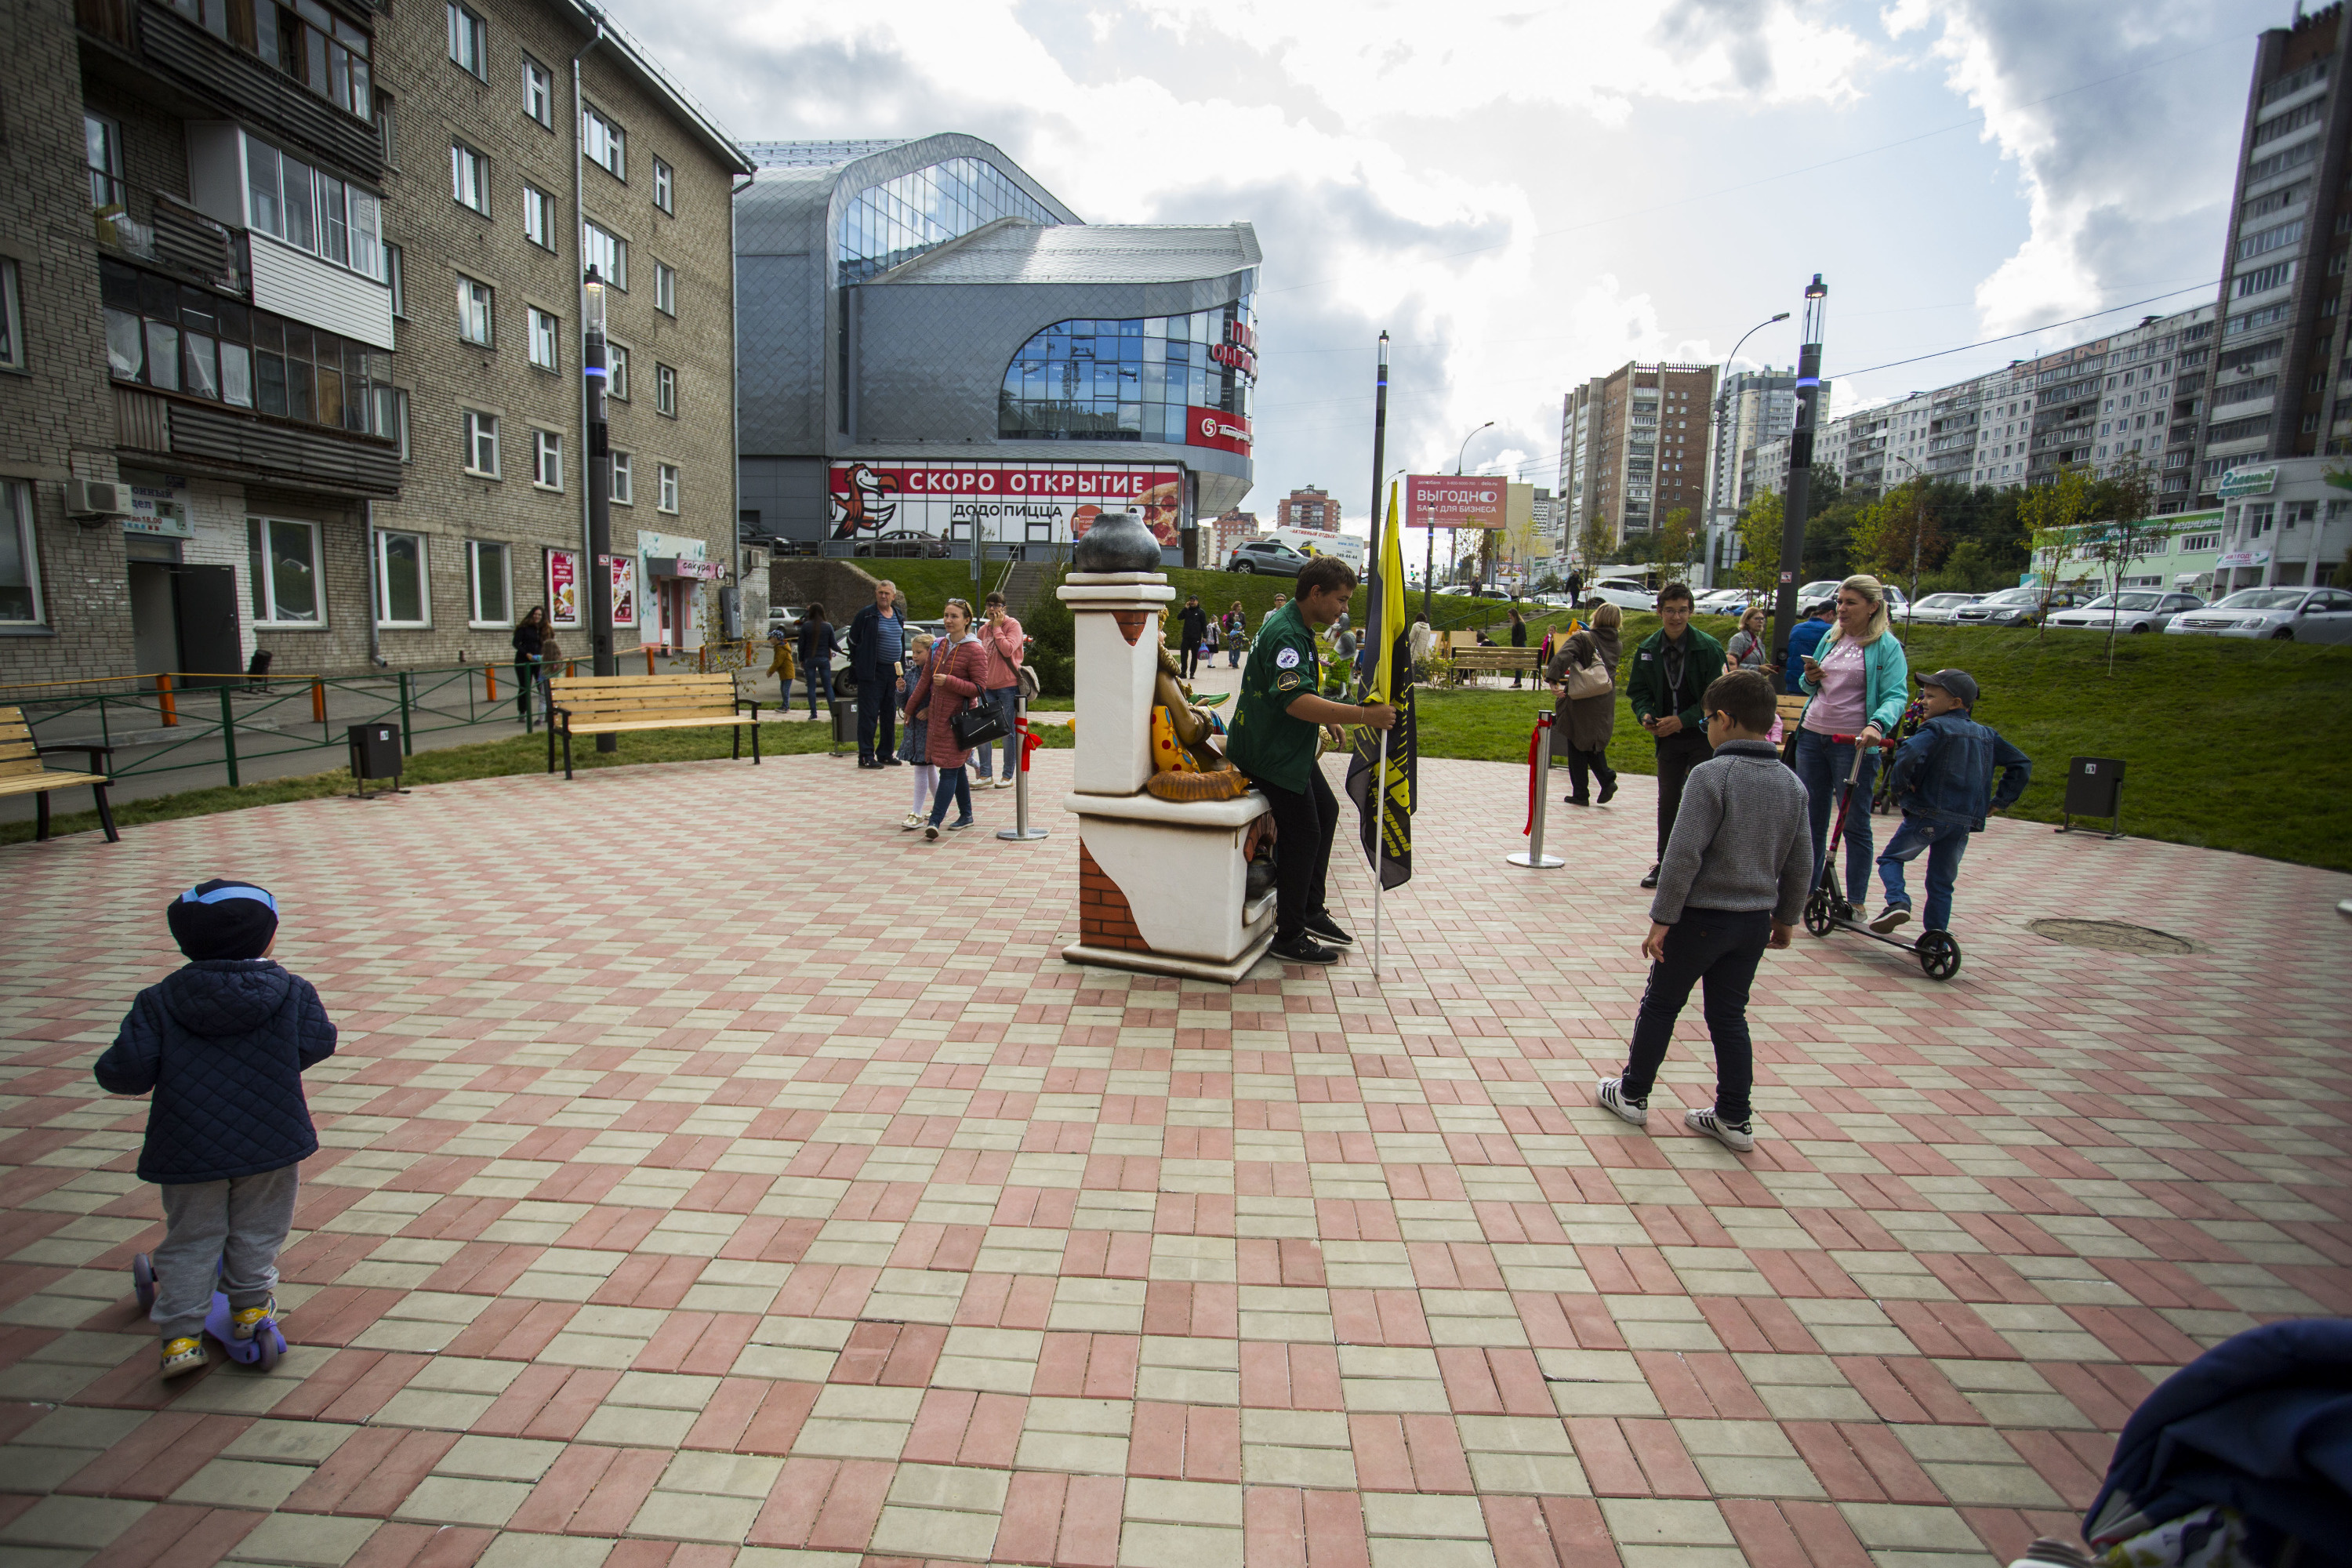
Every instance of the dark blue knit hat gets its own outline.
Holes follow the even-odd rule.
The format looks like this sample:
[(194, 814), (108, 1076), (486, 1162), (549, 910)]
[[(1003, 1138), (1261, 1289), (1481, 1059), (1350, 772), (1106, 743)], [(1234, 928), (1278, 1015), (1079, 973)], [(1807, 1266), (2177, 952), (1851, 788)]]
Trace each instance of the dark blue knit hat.
[(271, 894), (256, 884), (215, 879), (199, 884), (175, 898), (167, 908), (167, 924), (181, 951), (190, 961), (260, 958), (269, 944), (278, 922), (277, 904)]

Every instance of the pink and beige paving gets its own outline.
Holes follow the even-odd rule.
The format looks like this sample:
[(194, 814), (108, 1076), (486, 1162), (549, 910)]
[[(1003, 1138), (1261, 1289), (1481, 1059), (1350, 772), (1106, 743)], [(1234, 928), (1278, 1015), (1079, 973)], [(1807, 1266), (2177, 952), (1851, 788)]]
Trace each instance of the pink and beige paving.
[[(1640, 989), (1650, 781), (1552, 827), (1567, 872), (1511, 870), (1525, 774), (1497, 764), (1425, 764), (1416, 880), (1391, 897), (1384, 980), (1363, 956), (1223, 987), (1071, 968), (1076, 846), (1055, 805), (1071, 753), (1045, 752), (1037, 775), (1045, 843), (900, 836), (903, 780), (820, 757), (479, 781), (369, 804), (318, 800), (0, 851), (0, 974), (9, 1058), (0, 1153), (0, 1559), (12, 1565), (700, 1568), (976, 1561), (1135, 1568), (1984, 1564), (2074, 1525), (2135, 1402), (2200, 1348), (2262, 1321), (2352, 1305), (2344, 877), (2191, 849), (1998, 823), (1973, 845), (1960, 890), (1961, 976), (1939, 986), (1890, 949), (1843, 937), (1768, 956), (1759, 991), (1760, 1145), (1742, 1160), (1680, 1128), (1712, 1080), (1702, 1031), (1687, 1018), (1645, 1131), (1591, 1109), (1592, 1079), (1616, 1066)], [(224, 872), (267, 882), (289, 911), (278, 954), (317, 983), (342, 1029), (341, 1053), (309, 1076), (320, 1139), (285, 1264), (290, 1357), (271, 1375), (223, 1366), (167, 1387), (129, 1290), (129, 1259), (159, 1236), (155, 1196), (132, 1175), (144, 1108), (97, 1093), (88, 1071), (133, 993), (174, 963), (158, 911), (172, 891)], [(2022, 926), (2040, 915), (2126, 919), (2192, 937), (2194, 953), (2156, 958), (2053, 945)], [(1369, 936), (1368, 883), (1342, 847), (1344, 918)]]

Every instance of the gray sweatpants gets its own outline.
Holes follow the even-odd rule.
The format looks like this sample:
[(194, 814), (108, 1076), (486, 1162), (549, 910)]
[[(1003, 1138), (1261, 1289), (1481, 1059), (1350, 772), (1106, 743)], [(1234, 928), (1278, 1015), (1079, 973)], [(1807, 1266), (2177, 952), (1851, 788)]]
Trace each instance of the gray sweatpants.
[(155, 1301), (150, 1315), (164, 1340), (200, 1334), (215, 1288), (215, 1271), (233, 1310), (266, 1304), (278, 1282), (277, 1258), (291, 1228), (299, 1182), (299, 1165), (289, 1165), (274, 1171), (207, 1183), (164, 1184), (160, 1189), (168, 1235), (151, 1257), (157, 1279)]

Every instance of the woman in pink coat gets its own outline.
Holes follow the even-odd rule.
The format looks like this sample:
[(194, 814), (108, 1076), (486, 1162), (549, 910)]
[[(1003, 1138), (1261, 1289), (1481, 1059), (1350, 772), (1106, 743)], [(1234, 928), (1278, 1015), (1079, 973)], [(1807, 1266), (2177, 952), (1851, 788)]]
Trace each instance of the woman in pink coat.
[(971, 752), (957, 744), (951, 721), (982, 692), (986, 673), (986, 654), (971, 629), (971, 609), (964, 599), (949, 599), (941, 616), (947, 633), (935, 645), (907, 709), (910, 717), (927, 721), (927, 759), (940, 773), (925, 835), (927, 840), (938, 840), (949, 801), (955, 798), (960, 818), (949, 826), (955, 831), (974, 826), (967, 769)]

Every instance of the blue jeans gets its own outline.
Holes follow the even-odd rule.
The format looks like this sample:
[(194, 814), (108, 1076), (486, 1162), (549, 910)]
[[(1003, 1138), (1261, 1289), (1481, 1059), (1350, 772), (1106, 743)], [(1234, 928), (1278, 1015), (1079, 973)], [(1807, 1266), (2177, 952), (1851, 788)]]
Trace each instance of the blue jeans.
[(806, 666), (803, 682), (806, 689), (812, 720), (820, 719), (819, 703), (821, 697), (828, 705), (832, 700), (829, 665), (824, 662), (824, 656), (820, 654), (816, 660)]
[[(1017, 767), (1018, 735), (1014, 726), (1019, 689), (1017, 686), (982, 690), (980, 700), (984, 706), (999, 713), (1008, 730), (1002, 742), (1003, 777), (1013, 778)], [(979, 778), (984, 781), (992, 779), (992, 758), (995, 744), (977, 748), (974, 754)]]
[[(1808, 792), (1812, 847), (1812, 885), (1820, 883), (1833, 807), (1853, 762), (1853, 743), (1832, 743), (1828, 734), (1808, 730), (1799, 731), (1794, 770)], [(1870, 805), (1878, 757), (1874, 749), (1867, 752), (1844, 819), (1845, 878), (1842, 886), (1849, 901), (1857, 901), (1864, 896), (1874, 853)]]
[(1665, 1056), (1676, 1020), (1696, 984), (1703, 989), (1703, 1011), (1717, 1058), (1717, 1088), (1714, 1108), (1721, 1121), (1738, 1125), (1748, 1122), (1753, 1078), (1752, 1041), (1745, 1013), (1754, 974), (1770, 937), (1772, 910), (1733, 911), (1685, 906), (1682, 919), (1666, 930), (1664, 961), (1652, 964), (1634, 1025), (1621, 1090), (1627, 1100), (1645, 1100)]
[(1947, 931), (1958, 868), (1970, 836), (1967, 827), (1906, 816), (1878, 859), (1878, 868), (1887, 903), (1909, 908), (1910, 902), (1905, 885), (1904, 864), (1925, 851), (1927, 856), (1927, 891), (1923, 930)]
[(943, 820), (950, 797), (958, 805), (958, 820), (967, 822), (973, 818), (967, 767), (940, 768), (929, 822), (935, 828)]

